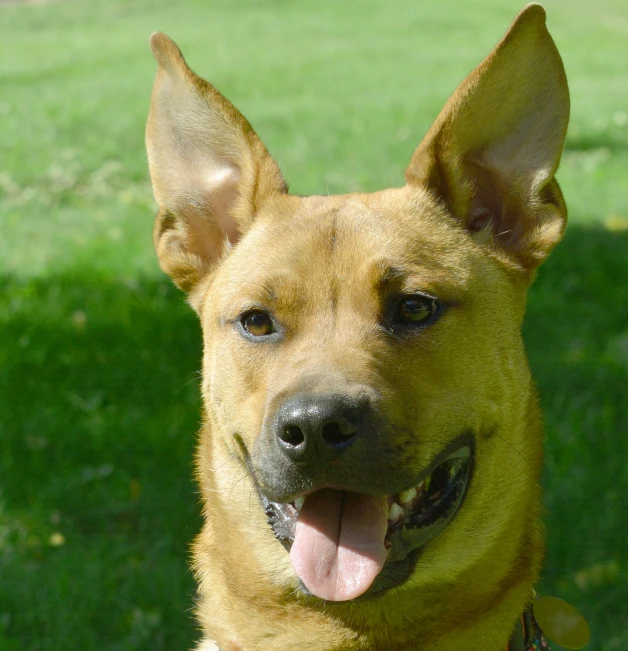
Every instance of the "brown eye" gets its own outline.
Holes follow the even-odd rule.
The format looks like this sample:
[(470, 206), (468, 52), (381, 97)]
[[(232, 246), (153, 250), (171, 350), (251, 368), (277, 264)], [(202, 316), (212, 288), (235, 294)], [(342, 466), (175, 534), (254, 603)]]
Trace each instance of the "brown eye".
[(421, 324), (427, 321), (438, 313), (438, 304), (437, 300), (431, 297), (423, 295), (411, 295), (403, 298), (399, 301), (393, 320), (393, 325), (409, 325), (409, 326)]
[(244, 330), (253, 337), (263, 337), (271, 334), (275, 332), (274, 324), (270, 316), (264, 312), (259, 310), (256, 310), (245, 313), (241, 318), (241, 323)]

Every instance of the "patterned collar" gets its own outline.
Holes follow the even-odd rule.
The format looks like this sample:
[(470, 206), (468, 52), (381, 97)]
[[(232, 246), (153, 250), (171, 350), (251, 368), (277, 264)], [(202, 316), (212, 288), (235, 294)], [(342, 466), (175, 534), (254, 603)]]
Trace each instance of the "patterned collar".
[(532, 606), (533, 605), (529, 604), (518, 620), (515, 630), (505, 651), (551, 651), (550, 647), (534, 617)]

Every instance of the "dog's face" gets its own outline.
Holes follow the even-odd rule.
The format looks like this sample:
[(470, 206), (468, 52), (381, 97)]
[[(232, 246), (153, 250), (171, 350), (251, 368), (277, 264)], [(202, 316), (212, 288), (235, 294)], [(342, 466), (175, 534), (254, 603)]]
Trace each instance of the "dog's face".
[[(545, 27), (543, 9), (533, 4), (521, 13), (504, 39), (454, 94), (409, 163), (404, 187), (371, 194), (300, 197), (289, 195), (280, 171), (248, 123), (224, 97), (189, 70), (174, 43), (159, 33), (151, 41), (159, 65), (147, 133), (152, 180), (160, 208), (154, 232), (161, 265), (186, 292), (200, 317), (204, 335), (203, 392), (205, 418), (197, 467), (206, 503), (207, 543), (223, 555), (231, 584), (252, 582), (259, 591), (300, 592), (333, 602), (384, 599), (393, 587), (409, 589), (452, 580), (494, 551), (513, 520), (527, 523), (536, 532), (541, 446), (538, 415), (520, 335), (526, 290), (535, 270), (562, 236), (567, 213), (555, 177), (568, 120), (568, 94), (560, 58)], [(497, 550), (500, 562), (513, 564), (517, 543)], [(242, 540), (250, 559), (242, 561)], [(492, 581), (486, 572), (478, 581)]]
[[(305, 513), (315, 494), (318, 500), (311, 517), (331, 511), (346, 491), (380, 499), (354, 498), (356, 514), (344, 513), (347, 526), (364, 511), (374, 511), (360, 527), (388, 528), (384, 538), (365, 557), (380, 564), (379, 552), (391, 563), (410, 560), (409, 553), (423, 546), (450, 520), (463, 496), (475, 451), (483, 464), (491, 464), (491, 435), (525, 418), (516, 396), (527, 391), (528, 376), (518, 334), (523, 308), (523, 288), (448, 218), (427, 193), (402, 188), (374, 195), (331, 198), (278, 198), (259, 213), (246, 237), (213, 276), (199, 300), (205, 340), (204, 395), (209, 417), (229, 453), (237, 455), (265, 498), (277, 504), (277, 520), (296, 520), (295, 499), (307, 494)], [(407, 515), (400, 523), (389, 499), (417, 488), (420, 496), (407, 495)], [(352, 591), (317, 596), (352, 598)], [(504, 482), (515, 469), (501, 468)], [(425, 491), (424, 481), (431, 475), (431, 485)], [(306, 553), (295, 562), (309, 562)], [(385, 521), (392, 506), (391, 526)], [(288, 539), (296, 534), (289, 524)]]
[[(407, 580), (417, 553), (452, 520), (463, 498), (476, 457), (476, 473), (489, 473), (492, 485), (479, 481), (473, 498), (489, 511), (499, 489), (515, 475), (517, 469), (494, 458), (494, 434), (518, 428), (526, 416), (519, 397), (528, 391), (529, 379), (519, 335), (523, 306), (523, 286), (453, 224), (426, 192), (399, 188), (368, 196), (279, 198), (264, 206), (247, 234), (197, 295), (205, 340), (203, 390), (208, 418), (225, 455), (239, 458), (239, 477), (246, 472), (261, 494), (276, 535), (290, 547), (295, 570), (309, 590), (325, 599), (352, 599), (369, 589), (369, 595)], [(319, 562), (324, 548), (339, 569), (322, 582)], [(327, 534), (330, 527), (340, 527), (339, 549), (328, 549), (315, 533)], [(366, 582), (378, 576), (371, 586), (352, 580), (358, 560)], [(248, 494), (230, 498), (236, 508), (246, 513)], [(359, 549), (359, 558), (342, 561), (341, 548)], [(277, 553), (285, 553), (276, 541), (270, 540)], [(301, 510), (298, 526), (295, 499)], [(358, 527), (358, 535), (343, 531)], [(302, 526), (308, 516), (312, 527)]]

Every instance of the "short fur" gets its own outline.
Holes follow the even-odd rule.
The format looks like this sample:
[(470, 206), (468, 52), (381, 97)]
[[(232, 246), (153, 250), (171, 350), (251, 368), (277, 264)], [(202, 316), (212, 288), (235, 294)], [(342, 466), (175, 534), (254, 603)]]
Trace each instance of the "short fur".
[[(205, 413), (197, 455), (197, 477), (202, 491), (204, 526), (194, 545), (194, 566), (199, 582), (198, 616), (205, 636), (199, 649), (210, 648), (213, 639), (223, 651), (456, 651), (479, 649), (503, 651), (538, 578), (543, 556), (540, 479), (542, 460), (541, 419), (520, 333), (527, 289), (536, 269), (563, 235), (567, 210), (555, 179), (568, 123), (569, 97), (561, 59), (546, 28), (544, 9), (535, 3), (524, 8), (499, 44), (456, 90), (417, 149), (406, 172), (406, 186), (368, 194), (298, 197), (289, 194), (279, 169), (247, 121), (219, 92), (189, 69), (176, 45), (162, 33), (153, 34), (150, 45), (159, 64), (147, 128), (147, 144), (152, 181), (159, 208), (153, 235), (161, 266), (188, 295), (202, 323), (204, 342), (202, 393)], [(366, 391), (390, 423), (381, 473), (402, 477), (426, 466), (463, 429), (475, 432), (475, 471), (461, 510), (443, 532), (427, 545), (409, 581), (370, 601), (327, 603), (301, 592), (287, 552), (275, 538), (257, 496), (257, 453), (265, 421), (285, 398), (307, 387), (316, 391)], [(381, 327), (382, 309), (392, 293), (428, 292), (450, 306), (444, 317), (412, 337), (394, 338)], [(279, 343), (250, 342), (233, 325), (251, 305), (270, 310), (287, 334)]]

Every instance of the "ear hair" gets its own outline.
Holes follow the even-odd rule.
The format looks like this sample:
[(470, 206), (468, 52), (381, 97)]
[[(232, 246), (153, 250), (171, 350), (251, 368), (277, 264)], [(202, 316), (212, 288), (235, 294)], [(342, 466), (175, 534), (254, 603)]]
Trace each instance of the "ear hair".
[(216, 262), (248, 229), (262, 203), (274, 194), (288, 192), (278, 167), (250, 125), (234, 106), (211, 85), (191, 71), (175, 43), (161, 32), (151, 36), (151, 48), (159, 64), (151, 101), (146, 138), (150, 170), (154, 193), (159, 206), (154, 232), (155, 244), (161, 266), (183, 290), (189, 291)]
[(450, 99), (416, 151), (406, 172), (406, 183), (426, 187), (448, 207), (449, 211), (479, 243), (486, 243), (489, 235), (491, 245), (506, 254), (521, 268), (531, 271), (543, 261), (562, 236), (566, 222), (566, 207), (554, 175), (558, 166), (566, 133), (569, 114), (569, 96), (562, 61), (545, 25), (545, 11), (539, 4), (531, 4), (522, 10), (502, 40), (485, 60), (465, 79)]

